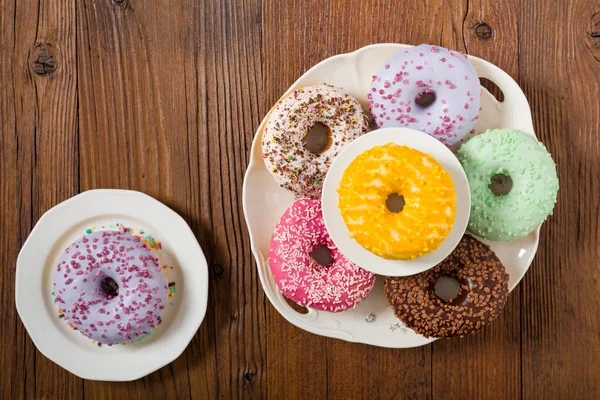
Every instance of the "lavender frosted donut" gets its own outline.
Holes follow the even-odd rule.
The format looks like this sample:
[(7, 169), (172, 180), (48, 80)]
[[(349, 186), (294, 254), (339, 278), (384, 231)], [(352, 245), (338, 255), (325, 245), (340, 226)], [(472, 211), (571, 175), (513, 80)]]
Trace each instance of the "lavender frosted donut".
[(269, 257), (269, 265), (279, 288), (284, 295), (300, 305), (319, 310), (338, 312), (354, 307), (368, 295), (374, 285), (375, 275), (357, 266), (347, 259), (337, 248), (328, 234), (323, 219), (320, 199), (298, 199), (282, 216), (272, 236)]
[(446, 145), (451, 146), (463, 140), (475, 127), (480, 109), (480, 84), (476, 71), (465, 55), (455, 51), (436, 46), (422, 44), (408, 49), (398, 51), (381, 66), (374, 76), (368, 98), (371, 111), (378, 128), (391, 127), (406, 127), (422, 131), (436, 138)]
[(263, 157), (267, 168), (280, 186), (293, 192), (299, 197), (320, 197), (324, 178), (331, 164), (345, 145), (366, 132), (368, 128), (368, 118), (361, 105), (357, 100), (342, 89), (327, 85), (313, 85), (297, 89), (279, 101), (273, 108), (264, 129), (262, 144)]
[(150, 248), (136, 236), (124, 231), (96, 231), (75, 241), (60, 256), (53, 276), (54, 284), (55, 302), (66, 320), (76, 329), (86, 336), (101, 343), (110, 345), (129, 342), (145, 335), (160, 323), (168, 292), (168, 283), (158, 259)]

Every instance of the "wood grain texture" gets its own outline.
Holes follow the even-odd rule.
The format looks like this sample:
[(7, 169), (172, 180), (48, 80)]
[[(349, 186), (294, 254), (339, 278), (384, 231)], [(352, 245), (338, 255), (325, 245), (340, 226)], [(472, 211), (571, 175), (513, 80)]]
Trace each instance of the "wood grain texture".
[[(538, 135), (547, 145), (557, 163), (561, 188), (554, 216), (542, 229), (541, 247), (533, 264), (522, 285), (523, 398), (600, 398), (600, 285), (599, 196), (600, 139), (597, 132), (600, 122), (600, 108), (597, 100), (600, 87), (600, 61), (589, 30), (594, 17), (599, 10), (597, 1), (576, 1), (565, 7), (554, 7), (550, 4), (541, 2), (519, 4), (519, 36), (527, 39), (520, 41), (520, 82), (532, 106), (533, 120)], [(534, 28), (534, 24), (548, 25), (548, 21), (554, 21), (552, 31), (543, 33)], [(536, 43), (527, 47), (525, 43)]]
[[(0, 398), (96, 399), (267, 398), (505, 398), (600, 399), (600, 199), (600, 141), (597, 130), (600, 125), (600, 8), (590, 0), (573, 0), (569, 2), (466, 0), (393, 1), (283, 0), (182, 0), (178, 2), (130, 0), (0, 0), (0, 255), (4, 263), (0, 276), (2, 313), (0, 317)], [(322, 59), (378, 42), (431, 43), (455, 48), (494, 62), (517, 80), (530, 100), (536, 132), (555, 157), (562, 186), (554, 216), (544, 225), (538, 256), (522, 283), (511, 295), (504, 313), (484, 331), (462, 340), (439, 341), (417, 349), (389, 350), (329, 339), (310, 334), (286, 322), (268, 302), (259, 283), (241, 208), (241, 187), (254, 132), (267, 111), (300, 75)], [(210, 268), (210, 296), (206, 319), (186, 351), (171, 364), (138, 381), (118, 384), (80, 380), (51, 362), (35, 349), (16, 313), (14, 302), (14, 268), (19, 249), (40, 216), (49, 208), (80, 191), (103, 187), (143, 190), (173, 208), (187, 220), (206, 253)]]
[[(6, 5), (12, 11), (12, 53), (2, 60), (10, 66), (11, 72), (3, 77), (3, 87), (12, 87), (14, 92), (3, 99), (13, 105), (15, 126), (13, 130), (3, 131), (1, 135), (16, 139), (14, 150), (17, 158), (16, 168), (3, 172), (1, 179), (18, 183), (12, 195), (16, 203), (9, 209), (3, 201), (2, 208), (13, 214), (15, 219), (13, 227), (17, 227), (19, 244), (23, 243), (36, 220), (48, 209), (78, 192), (77, 85), (75, 47), (75, 21), (73, 1), (61, 0), (57, 1), (22, 1)], [(55, 364), (36, 351), (17, 319), (11, 324), (2, 325), (9, 330), (8, 337), (14, 336), (14, 341), (10, 346), (18, 363), (17, 375), (10, 374), (13, 394), (29, 398), (76, 397), (81, 395), (83, 382)], [(53, 57), (55, 65), (43, 76), (36, 72), (36, 65), (42, 50)], [(2, 308), (14, 310), (14, 295)], [(13, 286), (14, 274), (10, 280), (3, 281), (3, 290)], [(6, 265), (14, 272), (14, 264)], [(10, 34), (2, 39), (11, 40)], [(9, 15), (3, 13), (3, 21)], [(2, 224), (4, 230), (10, 226)], [(2, 235), (4, 239), (11, 235)]]
[[(461, 340), (436, 341), (433, 345), (433, 368), (432, 381), (434, 398), (444, 398), (450, 393), (461, 393), (462, 398), (472, 399), (487, 398), (491, 392), (495, 399), (514, 399), (519, 397), (521, 392), (520, 347), (520, 286), (511, 293), (503, 314), (486, 329)], [(515, 78), (519, 79), (518, 64), (517, 7), (511, 2), (492, 2), (477, 0), (470, 0), (456, 29), (462, 37), (461, 50), (494, 63)], [(497, 98), (501, 97), (499, 89), (494, 84), (492, 92)], [(460, 371), (461, 379), (456, 379), (456, 371)], [(482, 26), (489, 28), (483, 31)], [(515, 55), (508, 58), (507, 54)]]

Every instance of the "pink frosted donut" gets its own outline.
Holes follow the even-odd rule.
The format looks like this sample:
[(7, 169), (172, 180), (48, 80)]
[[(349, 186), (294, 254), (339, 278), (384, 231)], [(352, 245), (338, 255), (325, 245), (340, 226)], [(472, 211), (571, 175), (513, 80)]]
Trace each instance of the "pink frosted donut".
[(337, 248), (330, 237), (324, 224), (320, 199), (298, 199), (282, 216), (272, 236), (269, 255), (269, 265), (279, 288), (286, 297), (303, 306), (323, 311), (338, 312), (354, 307), (368, 295), (374, 285), (375, 275), (357, 266), (347, 259)]
[(478, 75), (466, 56), (459, 52), (439, 47), (424, 44), (407, 49), (398, 51), (381, 66), (374, 76), (368, 98), (371, 111), (378, 128), (393, 127), (406, 127), (422, 131), (436, 138), (446, 145), (451, 146), (463, 140), (473, 129), (476, 125), (480, 109), (480, 96), (481, 90)]

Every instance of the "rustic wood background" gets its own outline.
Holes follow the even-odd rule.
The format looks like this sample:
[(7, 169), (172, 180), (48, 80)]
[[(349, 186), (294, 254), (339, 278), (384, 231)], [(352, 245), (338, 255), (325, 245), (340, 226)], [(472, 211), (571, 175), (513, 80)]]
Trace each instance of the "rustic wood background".
[[(0, 0), (0, 254), (3, 266), (0, 272), (0, 397), (65, 399), (232, 398), (474, 398), (600, 399), (600, 194), (600, 6), (597, 1), (561, 0), (361, 0), (174, 0)], [(441, 341), (417, 349), (391, 350), (327, 339), (300, 330), (285, 321), (268, 302), (261, 288), (251, 253), (241, 206), (241, 187), (253, 135), (264, 114), (298, 76), (324, 58), (377, 42), (428, 43), (452, 47), (489, 60), (517, 79), (530, 101), (537, 135), (548, 147), (558, 165), (561, 188), (555, 214), (543, 227), (540, 250), (528, 274), (511, 296), (504, 314), (486, 330), (464, 339)], [(94, 188), (126, 188), (147, 192), (179, 212), (190, 223), (209, 259), (211, 274), (209, 309), (204, 323), (187, 350), (175, 362), (142, 379), (129, 383), (86, 382), (65, 371), (37, 352), (19, 319), (14, 304), (15, 264), (19, 249), (40, 216), (49, 208), (79, 192)]]

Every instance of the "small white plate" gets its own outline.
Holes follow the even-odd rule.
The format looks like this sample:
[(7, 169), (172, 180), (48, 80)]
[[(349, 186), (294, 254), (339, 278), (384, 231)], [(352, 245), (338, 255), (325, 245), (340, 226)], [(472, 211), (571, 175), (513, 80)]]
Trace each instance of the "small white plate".
[[(261, 283), (269, 300), (280, 314), (291, 323), (309, 332), (334, 338), (392, 348), (404, 348), (424, 345), (435, 340), (426, 338), (405, 327), (394, 315), (383, 290), (383, 277), (378, 277), (375, 286), (367, 298), (355, 308), (337, 314), (309, 309), (307, 314), (298, 313), (287, 303), (277, 287), (267, 261), (271, 235), (279, 219), (294, 200), (293, 194), (279, 187), (265, 166), (261, 148), (262, 131), (267, 120), (266, 116), (258, 128), (252, 146), (250, 162), (244, 179), (243, 198), (243, 207)], [(286, 91), (285, 95), (300, 87), (312, 84), (326, 83), (343, 88), (360, 101), (368, 111), (367, 95), (373, 75), (384, 61), (398, 51), (411, 46), (400, 44), (377, 44), (365, 47), (351, 53), (337, 55), (320, 62), (305, 73)], [(504, 102), (499, 102), (486, 89), (482, 88), (481, 103), (483, 109), (475, 129), (478, 134), (488, 129), (504, 127), (518, 129), (534, 137), (531, 113), (526, 97), (516, 82), (506, 73), (491, 63), (473, 56), (468, 56), (479, 76), (491, 80), (501, 89), (504, 95)], [(509, 289), (513, 290), (528, 269), (537, 250), (539, 235), (539, 228), (527, 236), (512, 242), (488, 242), (510, 274)]]
[[(332, 239), (341, 252), (353, 262), (365, 269), (377, 274), (387, 276), (407, 276), (422, 272), (433, 267), (446, 258), (455, 248), (464, 234), (468, 223), (470, 212), (470, 192), (466, 175), (460, 163), (450, 149), (436, 139), (422, 132), (406, 128), (384, 128), (366, 134), (347, 145), (331, 165), (324, 182), (322, 200), (323, 215), (326, 227)], [(349, 231), (339, 209), (339, 196), (337, 189), (344, 173), (349, 166), (359, 155), (376, 146), (382, 146), (391, 142), (401, 145), (405, 145), (434, 157), (451, 176), (454, 183), (456, 196), (456, 216), (451, 232), (444, 241), (435, 251), (412, 260), (390, 260), (382, 258), (367, 250), (350, 237)]]
[[(48, 358), (65, 369), (84, 379), (108, 381), (127, 381), (140, 378), (162, 367), (176, 359), (185, 349), (197, 331), (205, 315), (208, 297), (208, 271), (206, 259), (193, 233), (185, 221), (177, 213), (153, 198), (140, 192), (120, 190), (91, 190), (78, 195), (59, 204), (48, 211), (41, 217), (22, 248), (17, 261), (15, 294), (18, 313), (37, 349)], [(91, 228), (100, 229), (118, 223), (142, 230), (162, 243), (162, 249), (158, 253), (162, 264), (173, 268), (168, 268), (169, 282), (175, 282), (176, 293), (170, 298), (163, 314), (163, 323), (148, 336), (131, 344), (99, 347), (89, 339), (68, 327), (66, 322), (58, 317), (52, 294), (52, 274), (58, 258), (64, 249)]]

